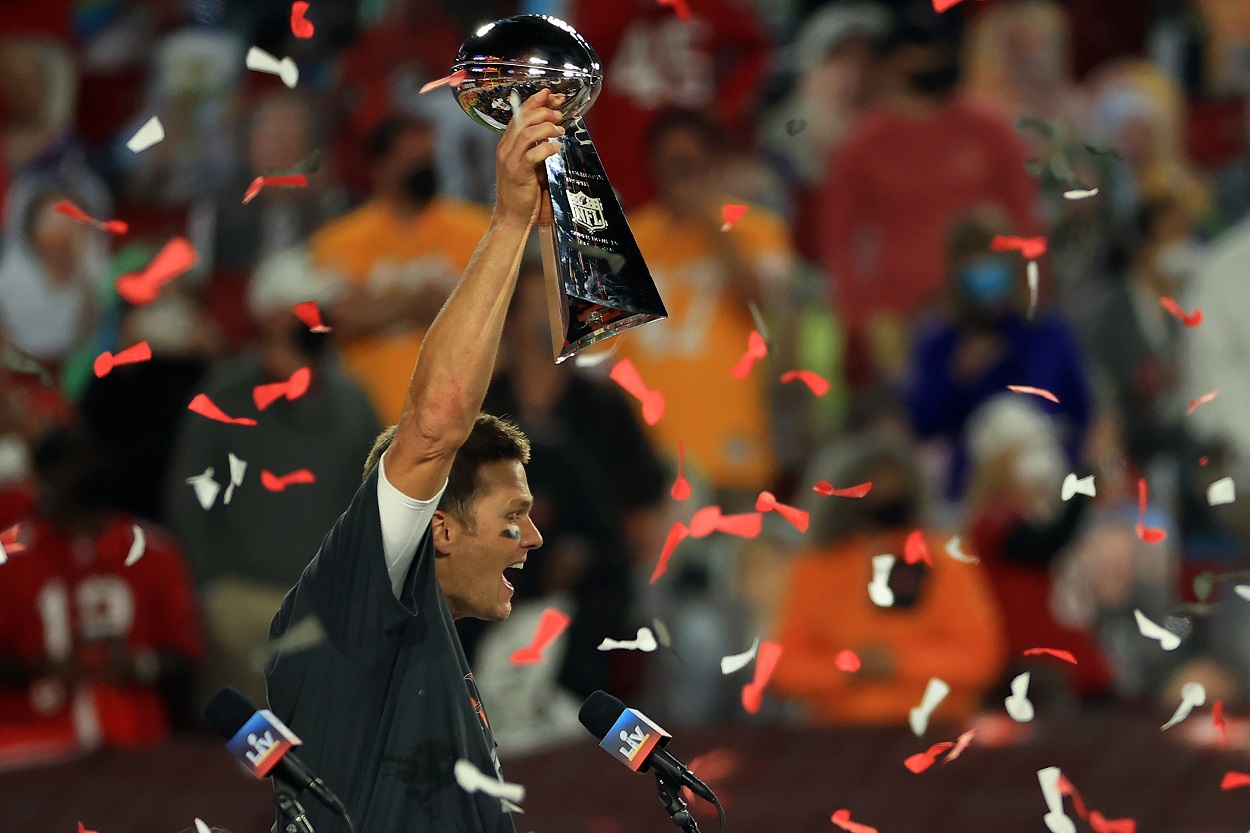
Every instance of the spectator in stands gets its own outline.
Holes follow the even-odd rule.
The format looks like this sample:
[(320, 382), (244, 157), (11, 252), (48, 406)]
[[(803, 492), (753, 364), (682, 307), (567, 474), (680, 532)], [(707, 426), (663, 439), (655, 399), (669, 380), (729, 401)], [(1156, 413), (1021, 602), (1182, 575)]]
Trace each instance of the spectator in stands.
[(151, 745), (164, 739), (172, 725), (188, 726), (191, 687), (202, 652), (197, 606), (190, 577), (177, 544), (161, 528), (135, 524), (136, 518), (104, 509), (102, 470), (110, 463), (81, 430), (60, 430), (45, 439), (34, 453), (34, 490), (26, 494), (6, 492), (4, 524), (18, 523), (25, 549), (9, 555), (0, 589), (0, 759), (7, 765), (29, 765), (70, 757), (103, 744), (114, 746)]
[(383, 422), (397, 422), (411, 369), (411, 357), (417, 353), (425, 331), (466, 265), (489, 220), (486, 212), (476, 205), (441, 196), (435, 167), (433, 131), (426, 123), (405, 117), (389, 117), (372, 134), (367, 150), (373, 165), (374, 195), (365, 205), (323, 227), (310, 242), (316, 265), (342, 278), (345, 291), (334, 307), (335, 330), (348, 371), (363, 384)]
[(754, 498), (775, 477), (775, 456), (770, 441), (769, 393), (772, 376), (759, 367), (746, 379), (738, 382), (727, 374), (746, 349), (754, 324), (748, 305), (753, 303), (765, 311), (785, 301), (778, 299), (790, 291), (794, 257), (784, 224), (769, 212), (752, 207), (728, 233), (721, 231), (723, 198), (717, 182), (721, 130), (710, 119), (689, 111), (673, 111), (656, 122), (647, 142), (652, 181), (659, 193), (659, 199), (629, 216), (630, 224), (671, 317), (667, 322), (642, 327), (621, 337), (621, 352), (632, 359), (646, 381), (667, 394), (667, 412), (651, 432), (652, 439), (670, 454), (683, 441), (691, 465), (702, 471), (732, 512)]
[(959, 80), (957, 45), (930, 9), (919, 22), (903, 17), (877, 47), (881, 103), (871, 108), (833, 156), (823, 187), (817, 234), (822, 243), (821, 256), (837, 311), (848, 322), (852, 371), (861, 385), (896, 375), (905, 363), (907, 324), (916, 313), (939, 298), (943, 281), (943, 250), (951, 221), (977, 204), (991, 202), (1005, 207), (1020, 234), (1033, 234), (1035, 185), (1025, 169), (1026, 147), (1002, 118), (975, 108), (954, 94)]
[[(202, 389), (227, 414), (254, 413), (253, 390), (258, 385), (286, 381), (300, 368), (312, 368), (312, 381), (306, 393), (294, 400), (280, 399), (265, 409), (257, 426), (243, 430), (188, 413), (184, 416), (167, 485), (168, 517), (185, 546), (205, 603), (206, 629), (211, 641), (214, 682), (234, 684), (259, 703), (264, 699), (263, 667), (271, 617), (342, 507), (360, 486), (360, 460), (380, 428), (365, 392), (342, 371), (326, 334), (312, 333), (291, 311), (295, 304), (311, 300), (325, 303), (335, 292), (334, 282), (312, 268), (304, 251), (294, 250), (271, 257), (258, 269), (249, 292), (249, 309), (260, 335), (254, 347), (214, 369)], [(217, 482), (225, 489), (231, 478), (230, 453), (248, 464), (244, 479), (230, 503), (224, 495), (205, 509), (186, 480), (212, 467)], [(310, 469), (316, 481), (277, 492), (261, 487), (262, 471), (281, 476), (299, 469)]]
[(981, 207), (961, 218), (950, 233), (947, 254), (950, 283), (950, 316), (935, 322), (917, 338), (908, 399), (914, 429), (921, 439), (939, 438), (953, 451), (946, 491), (947, 499), (958, 500), (964, 493), (968, 478), (968, 419), (978, 407), (1013, 384), (1045, 388), (1059, 400), (1042, 405), (1057, 425), (1070, 460), (1079, 460), (1092, 408), (1076, 340), (1063, 318), (1043, 308), (1028, 318), (1029, 296), (1018, 253), (990, 251), (993, 237), (1011, 232), (1006, 220), (995, 208)]
[[(924, 529), (922, 485), (905, 447), (864, 442), (842, 471), (833, 471), (819, 459), (812, 473), (839, 483), (873, 482), (871, 491), (862, 500), (816, 497), (808, 501), (814, 511), (809, 537), (811, 547), (792, 563), (776, 634), (784, 650), (771, 682), (772, 693), (801, 701), (811, 722), (873, 725), (904, 724), (933, 676), (942, 678), (952, 689), (935, 714), (935, 720), (964, 720), (971, 716), (1002, 667), (1005, 647), (1000, 617), (981, 566), (956, 561), (944, 552), (949, 537), (930, 529), (923, 533), (931, 561), (906, 562), (903, 542), (913, 530)], [(884, 596), (867, 588), (875, 580), (873, 558), (883, 554), (895, 554)], [(843, 650), (853, 650), (862, 665), (853, 673), (840, 669), (834, 659)]]
[(594, 47), (603, 63), (605, 86), (587, 118), (587, 126), (626, 209), (635, 210), (656, 196), (658, 183), (641, 175), (651, 167), (648, 137), (662, 112), (675, 108), (699, 111), (715, 120), (723, 134), (745, 140), (754, 133), (750, 120), (751, 110), (766, 68), (770, 45), (762, 23), (748, 6), (735, 0), (702, 0), (689, 6), (690, 19), (680, 20), (671, 7), (644, 0), (578, 0), (572, 4), (569, 20)]

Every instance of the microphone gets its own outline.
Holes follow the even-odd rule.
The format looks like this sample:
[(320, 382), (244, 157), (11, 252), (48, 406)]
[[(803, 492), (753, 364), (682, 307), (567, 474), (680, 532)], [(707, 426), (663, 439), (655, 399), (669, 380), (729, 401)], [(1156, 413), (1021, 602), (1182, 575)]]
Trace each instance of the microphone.
[(651, 766), (666, 779), (679, 784), (710, 803), (719, 804), (711, 789), (691, 772), (687, 767), (663, 747), (672, 736), (640, 712), (625, 707), (622, 701), (602, 690), (597, 690), (588, 697), (579, 711), (579, 721), (595, 736), (601, 738), (600, 746), (635, 772), (646, 772)]
[(351, 828), (350, 818), (344, 805), (322, 780), (311, 771), (291, 750), (301, 743), (300, 739), (268, 709), (257, 710), (244, 694), (232, 687), (227, 686), (220, 689), (205, 706), (203, 716), (211, 727), (227, 741), (227, 750), (258, 778), (270, 777), (297, 795), (306, 791), (311, 792), (328, 807), (343, 817)]

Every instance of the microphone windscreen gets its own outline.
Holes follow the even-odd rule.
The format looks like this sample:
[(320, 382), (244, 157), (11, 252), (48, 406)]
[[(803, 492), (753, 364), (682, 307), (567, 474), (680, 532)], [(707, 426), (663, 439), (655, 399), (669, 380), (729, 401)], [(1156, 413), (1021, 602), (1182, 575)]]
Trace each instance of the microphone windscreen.
[(579, 711), (579, 720), (592, 734), (601, 739), (605, 738), (617, 720), (626, 709), (622, 701), (602, 690), (597, 690), (588, 697)]
[(222, 737), (229, 741), (257, 710), (244, 694), (232, 687), (227, 686), (219, 690), (206, 705), (203, 711), (203, 715), (208, 724)]

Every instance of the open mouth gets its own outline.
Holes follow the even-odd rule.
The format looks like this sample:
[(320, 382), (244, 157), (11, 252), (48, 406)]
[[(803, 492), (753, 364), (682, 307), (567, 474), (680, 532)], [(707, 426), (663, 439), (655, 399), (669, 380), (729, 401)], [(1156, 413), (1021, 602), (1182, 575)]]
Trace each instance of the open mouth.
[[(505, 570), (513, 569), (520, 570), (524, 568), (525, 560), (523, 559), (508, 566)], [(515, 589), (511, 582), (507, 579), (506, 575), (501, 575), (502, 581), (509, 591), (514, 591)]]

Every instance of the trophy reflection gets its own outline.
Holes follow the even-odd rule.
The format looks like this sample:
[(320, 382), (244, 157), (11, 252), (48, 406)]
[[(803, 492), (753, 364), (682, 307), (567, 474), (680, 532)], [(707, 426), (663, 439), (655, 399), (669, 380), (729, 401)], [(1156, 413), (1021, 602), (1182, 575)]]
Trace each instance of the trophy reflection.
[(456, 92), (461, 107), (479, 123), (502, 132), (512, 115), (511, 97), (514, 92), (523, 100), (545, 88), (565, 96), (559, 111), (564, 114), (561, 151), (545, 161), (555, 225), (540, 230), (554, 357), (558, 364), (585, 348), (631, 328), (668, 316), (583, 121), (601, 89), (603, 77), (599, 58), (584, 38), (565, 22), (546, 15), (519, 15), (483, 26), (461, 46), (452, 69), (466, 73)]

